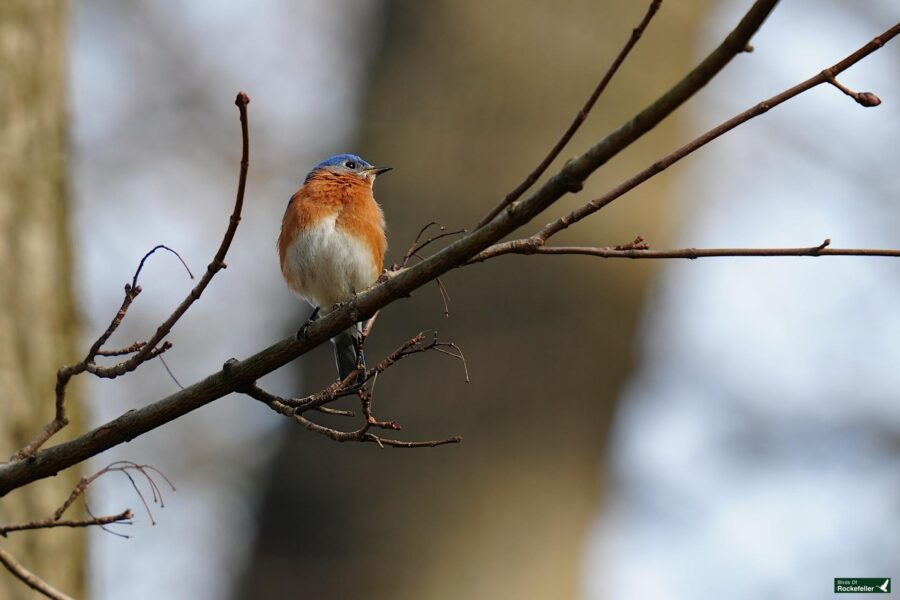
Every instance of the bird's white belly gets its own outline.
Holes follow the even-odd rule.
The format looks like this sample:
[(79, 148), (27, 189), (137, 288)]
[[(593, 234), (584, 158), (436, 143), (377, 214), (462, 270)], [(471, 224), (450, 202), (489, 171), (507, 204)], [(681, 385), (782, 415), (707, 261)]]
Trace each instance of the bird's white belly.
[(363, 242), (335, 228), (336, 214), (315, 226), (299, 234), (288, 249), (286, 259), (288, 284), (294, 293), (326, 312), (334, 305), (369, 287), (377, 278), (378, 274), (369, 249)]

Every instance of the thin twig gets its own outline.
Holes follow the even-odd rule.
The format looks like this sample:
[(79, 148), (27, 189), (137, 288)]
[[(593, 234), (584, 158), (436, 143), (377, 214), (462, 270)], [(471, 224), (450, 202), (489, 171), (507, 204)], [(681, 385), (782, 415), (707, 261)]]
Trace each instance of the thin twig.
[(442, 278), (436, 278), (435, 281), (437, 285), (443, 305), (444, 309), (444, 314), (445, 318), (449, 318), (450, 314), (449, 307), (449, 302), (450, 300), (449, 295), (441, 279)]
[[(153, 497), (153, 502), (164, 506), (161, 491), (153, 476), (159, 476), (166, 482), (173, 492), (176, 490), (174, 484), (158, 469), (151, 465), (139, 464), (129, 461), (116, 461), (107, 466), (90, 476), (81, 478), (63, 504), (48, 519), (36, 521), (31, 524), (9, 526), (2, 528), (11, 531), (17, 528), (41, 528), (30, 525), (54, 522), (59, 522), (62, 516), (77, 499), (84, 495), (90, 485), (99, 478), (111, 472), (122, 472), (132, 484), (138, 496), (144, 505), (152, 522), (153, 518), (148, 505), (143, 495), (129, 471), (133, 470), (143, 476), (151, 490)], [(88, 511), (91, 517), (101, 526), (106, 525), (105, 520), (112, 517), (96, 517)]]
[(165, 321), (159, 326), (154, 334), (140, 351), (129, 359), (114, 366), (103, 369), (104, 377), (114, 378), (132, 371), (150, 358), (151, 349), (158, 345), (195, 301), (199, 299), (215, 275), (226, 267), (225, 258), (240, 223), (249, 164), (249, 133), (246, 107), (249, 102), (247, 95), (242, 92), (237, 95), (235, 102), (239, 110), (242, 135), (242, 154), (237, 192), (233, 211), (229, 219), (229, 223), (219, 247), (214, 257), (200, 281)]
[(0, 547), (0, 562), (16, 577), (28, 586), (36, 591), (53, 600), (73, 600), (71, 597), (55, 589), (39, 577), (25, 568), (8, 552)]
[(791, 257), (852, 256), (883, 257), (900, 257), (900, 249), (846, 248), (833, 248), (820, 245), (810, 247), (754, 248), (684, 248), (664, 250), (654, 250), (637, 248), (631, 249), (622, 249), (614, 247), (552, 246), (539, 246), (530, 251), (513, 251), (508, 252), (514, 254), (562, 255), (583, 255), (604, 258), (647, 259), (691, 259), (721, 257)]
[[(420, 333), (406, 341), (376, 365), (364, 372), (362, 367), (357, 367), (343, 379), (314, 394), (298, 399), (287, 399), (270, 396), (269, 401), (277, 400), (286, 406), (294, 408), (296, 412), (300, 413), (323, 406), (340, 398), (356, 394), (364, 387), (366, 383), (404, 358), (413, 354), (425, 352), (433, 348), (438, 340), (426, 345), (421, 344), (425, 337), (425, 331)], [(362, 381), (358, 381), (359, 375), (363, 375)]]
[[(449, 310), (449, 295), (440, 277), (436, 277), (434, 280), (437, 286), (444, 310), (444, 314), (445, 318), (449, 318), (450, 313)], [(422, 246), (415, 247), (411, 246), (408, 254), (404, 256), (404, 260), (402, 264), (401, 268), (405, 268), (411, 258), (417, 258), (420, 262), (426, 259), (418, 253), (418, 249), (426, 244), (422, 244)], [(447, 235), (457, 234), (464, 230), (457, 231), (448, 233)], [(427, 241), (429, 242), (443, 236), (438, 236)]]
[(123, 348), (111, 350), (98, 350), (96, 355), (110, 357), (126, 355), (139, 351), (147, 342), (139, 342), (137, 341), (132, 344)]
[[(446, 232), (444, 226), (439, 226), (440, 233), (420, 243), (420, 239), (429, 228), (438, 224), (435, 222), (430, 222), (421, 229), (416, 237), (409, 247), (402, 260), (401, 267), (406, 267), (411, 258), (416, 258), (421, 261), (425, 259), (418, 253), (424, 248), (436, 241), (447, 237), (467, 233), (466, 229), (457, 230)], [(449, 319), (449, 295), (441, 279), (439, 277), (435, 279), (444, 309), (444, 316)], [(371, 330), (371, 325), (368, 325), (368, 329)], [(369, 321), (374, 322), (374, 317)]]
[(874, 107), (880, 105), (881, 101), (879, 97), (873, 93), (869, 92), (856, 92), (837, 81), (837, 80), (833, 75), (829, 76), (826, 75), (828, 84), (829, 83), (864, 107)]
[(175, 255), (184, 267), (192, 281), (194, 276), (187, 264), (178, 252), (165, 245), (159, 244), (146, 253), (140, 262), (137, 269), (134, 274), (131, 286), (136, 287), (141, 270), (142, 270), (147, 259), (158, 250), (165, 250)]
[[(426, 332), (421, 332), (405, 342), (375, 366), (363, 373), (362, 367), (358, 367), (342, 380), (315, 394), (299, 399), (282, 398), (265, 391), (255, 383), (241, 387), (239, 391), (262, 402), (277, 412), (294, 420), (309, 430), (337, 441), (375, 442), (381, 446), (390, 445), (409, 448), (426, 447), (458, 442), (462, 438), (455, 437), (442, 440), (434, 440), (419, 442), (405, 442), (382, 438), (368, 431), (373, 427), (392, 430), (400, 430), (401, 426), (394, 421), (376, 419), (372, 412), (374, 384), (371, 391), (365, 391), (365, 385), (368, 381), (377, 379), (378, 375), (406, 357), (432, 350), (456, 358), (462, 362), (468, 383), (468, 373), (465, 358), (457, 344), (439, 341), (436, 331), (431, 341), (424, 343)], [(316, 423), (303, 415), (306, 411), (313, 410), (344, 416), (353, 416), (352, 412), (329, 408), (324, 405), (354, 393), (360, 396), (364, 421), (360, 428), (352, 431), (343, 431)], [(357, 381), (362, 373), (362, 382)]]
[[(437, 352), (442, 353), (457, 359), (462, 363), (466, 383), (470, 383), (470, 379), (468, 370), (467, 361), (464, 354), (457, 344), (450, 342), (443, 342), (434, 344), (433, 349)], [(448, 347), (451, 350), (447, 350)]]
[(445, 231), (445, 226), (439, 226), (440, 233), (420, 243), (420, 238), (428, 228), (437, 224), (436, 222), (432, 222), (421, 229), (419, 233), (404, 255), (402, 263), (403, 268), (407, 266), (410, 259), (414, 256), (423, 259), (418, 254), (421, 250), (436, 241), (448, 237), (468, 233), (466, 228), (450, 231)]
[(402, 266), (406, 266), (410, 257), (416, 252), (420, 240), (427, 230), (434, 226), (438, 226), (442, 231), (444, 226), (439, 226), (437, 222), (431, 221), (422, 227), (407, 250), (403, 257)]
[(662, 0), (652, 0), (643, 18), (637, 27), (633, 29), (630, 37), (574, 119), (568, 128), (547, 155), (521, 183), (504, 197), (502, 201), (492, 209), (479, 222), (474, 229), (479, 229), (489, 222), (507, 206), (516, 200), (536, 182), (565, 147), (586, 119), (592, 108), (632, 49), (640, 39), (644, 31), (660, 7)]
[(6, 537), (8, 533), (19, 531), (64, 527), (73, 528), (81, 528), (95, 526), (102, 526), (114, 523), (130, 525), (134, 515), (130, 509), (128, 509), (118, 514), (99, 517), (83, 520), (53, 520), (52, 518), (26, 523), (0, 527), (0, 536)]
[[(87, 362), (85, 366), (85, 371), (101, 378), (115, 378), (120, 375), (118, 365), (110, 366), (110, 367), (99, 365), (93, 362)], [(174, 346), (171, 341), (166, 340), (159, 346), (147, 353), (147, 361), (159, 357)]]
[(441, 445), (462, 443), (462, 436), (453, 436), (445, 439), (437, 440), (415, 441), (409, 441), (399, 440), (381, 437), (369, 432), (364, 435), (365, 441), (371, 441), (377, 443), (380, 447), (390, 446), (388, 447), (407, 448), (436, 447)]
[(134, 370), (145, 362), (154, 358), (172, 346), (170, 342), (159, 345), (181, 317), (202, 294), (216, 273), (226, 267), (224, 260), (240, 221), (249, 163), (249, 138), (247, 112), (248, 96), (241, 91), (237, 96), (235, 102), (239, 109), (242, 137), (242, 153), (238, 186), (234, 208), (220, 246), (202, 279), (175, 310), (157, 329), (154, 335), (148, 340), (128, 359), (110, 367), (97, 366), (94, 361), (109, 338), (121, 323), (134, 300), (141, 291), (138, 280), (141, 271), (147, 259), (158, 250), (163, 249), (173, 253), (182, 263), (193, 280), (194, 276), (179, 253), (164, 245), (158, 245), (145, 254), (138, 266), (130, 284), (125, 285), (125, 297), (119, 310), (104, 333), (94, 342), (87, 355), (81, 362), (60, 368), (57, 374), (55, 409), (54, 417), (35, 438), (13, 456), (11, 460), (22, 460), (31, 456), (49, 439), (68, 424), (65, 406), (66, 389), (71, 378), (86, 371), (101, 377), (114, 378)]
[(348, 410), (338, 409), (330, 407), (324, 406), (319, 406), (314, 408), (315, 410), (324, 414), (328, 414), (337, 416), (350, 417), (355, 417), (355, 412)]
[(182, 391), (184, 387), (176, 377), (168, 365), (163, 356), (160, 355), (159, 358), (160, 361), (167, 373), (172, 380)]
[(272, 401), (266, 399), (266, 393), (255, 385), (242, 391), (263, 402), (277, 412), (297, 422), (313, 433), (317, 433), (338, 442), (371, 442), (376, 443), (381, 447), (388, 446), (402, 448), (436, 447), (442, 445), (462, 442), (461, 436), (453, 436), (449, 438), (437, 440), (407, 441), (384, 438), (369, 432), (370, 423), (366, 423), (357, 430), (349, 431), (342, 431), (315, 423), (302, 415), (296, 413), (294, 409), (276, 400)]

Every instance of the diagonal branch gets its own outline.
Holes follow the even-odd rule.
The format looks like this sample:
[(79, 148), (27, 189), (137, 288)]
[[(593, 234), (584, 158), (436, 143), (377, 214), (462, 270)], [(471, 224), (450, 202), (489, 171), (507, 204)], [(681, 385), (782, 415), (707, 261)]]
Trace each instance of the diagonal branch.
[(652, 0), (643, 18), (637, 27), (633, 29), (630, 37), (574, 119), (562, 136), (548, 154), (520, 184), (505, 196), (501, 202), (492, 209), (478, 222), (475, 229), (479, 229), (489, 222), (507, 206), (522, 196), (540, 177), (565, 147), (586, 119), (592, 108), (632, 49), (638, 41), (661, 5), (662, 0)]
[(12, 574), (28, 586), (36, 591), (53, 600), (73, 600), (71, 597), (57, 590), (48, 584), (42, 579), (22, 566), (11, 554), (2, 548), (0, 548), (0, 561), (7, 569)]
[(824, 83), (830, 83), (836, 76), (883, 46), (900, 32), (900, 24), (897, 24), (844, 59), (804, 81), (770, 98), (759, 103), (715, 127), (659, 160), (598, 198), (591, 201), (579, 208), (549, 224), (530, 238), (510, 241), (493, 245), (471, 259), (471, 263), (480, 262), (506, 253), (527, 253), (528, 247), (541, 247), (547, 239), (598, 211), (688, 155), (736, 127), (809, 90)]
[(568, 192), (577, 189), (588, 176), (613, 156), (642, 136), (701, 88), (744, 48), (776, 4), (776, 0), (757, 0), (724, 42), (679, 83), (626, 124), (568, 163), (555, 175), (526, 197), (512, 203), (485, 226), (464, 236), (412, 267), (390, 272), (382, 281), (304, 329), (299, 337), (294, 336), (280, 341), (241, 361), (231, 361), (220, 371), (167, 397), (125, 414), (72, 440), (37, 452), (27, 459), (0, 465), (0, 496), (35, 480), (47, 477), (112, 447), (141, 435), (247, 385), (293, 360), (394, 301), (405, 297), (449, 270), (463, 266), (470, 258), (525, 224)]

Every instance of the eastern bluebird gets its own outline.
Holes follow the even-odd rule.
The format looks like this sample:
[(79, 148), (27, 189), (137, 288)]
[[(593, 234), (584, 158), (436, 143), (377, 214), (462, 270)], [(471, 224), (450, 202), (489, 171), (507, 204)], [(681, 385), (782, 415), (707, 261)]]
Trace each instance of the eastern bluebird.
[[(384, 216), (373, 195), (373, 184), (377, 176), (387, 171), (391, 167), (375, 167), (358, 156), (350, 154), (339, 154), (322, 161), (309, 172), (299, 190), (291, 197), (283, 218), (278, 247), (282, 274), (290, 290), (315, 308), (311, 321), (320, 313), (327, 314), (333, 307), (372, 285), (382, 272), (384, 254), (387, 246)], [(366, 364), (357, 343), (360, 331), (357, 325), (332, 339), (339, 376), (343, 380), (360, 364)]]

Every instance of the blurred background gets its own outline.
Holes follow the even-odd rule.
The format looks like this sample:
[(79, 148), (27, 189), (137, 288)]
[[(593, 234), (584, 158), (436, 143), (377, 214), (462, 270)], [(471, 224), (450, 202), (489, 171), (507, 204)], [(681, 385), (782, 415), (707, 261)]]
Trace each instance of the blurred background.
[[(51, 583), (76, 596), (103, 599), (398, 598), (820, 598), (832, 591), (833, 577), (898, 575), (900, 544), (893, 532), (900, 507), (900, 369), (900, 265), (889, 259), (709, 259), (685, 263), (512, 256), (448, 274), (449, 318), (433, 285), (384, 311), (366, 353), (379, 357), (424, 328), (458, 343), (468, 357), (470, 384), (457, 363), (440, 355), (413, 356), (378, 380), (377, 414), (401, 422), (405, 438), (465, 437), (462, 445), (409, 451), (339, 444), (313, 436), (246, 397), (230, 396), (95, 459), (85, 473), (124, 458), (159, 467), (179, 488), (147, 515), (125, 479), (103, 478), (88, 495), (93, 513), (137, 512), (128, 540), (103, 533), (39, 532), (2, 543)], [(544, 157), (646, 10), (646, 2), (569, 0), (564, 2), (348, 0), (183, 3), (86, 0), (76, 3), (16, 0), (0, 4), (0, 132), (0, 389), (24, 391), (1, 397), (3, 450), (7, 455), (49, 418), (55, 368), (78, 357), (119, 308), (123, 286), (146, 251), (160, 242), (177, 249), (196, 273), (202, 272), (218, 245), (233, 201), (240, 149), (235, 92), (250, 95), (251, 169), (243, 220), (224, 270), (175, 330), (166, 363), (184, 386), (297, 330), (309, 312), (281, 282), (274, 246), (284, 206), (313, 163), (345, 150), (396, 169), (376, 184), (389, 226), (389, 262), (397, 262), (424, 223), (468, 228)], [(896, 41), (843, 75), (845, 85), (879, 94), (884, 104), (868, 111), (824, 85), (736, 130), (560, 237), (560, 242), (615, 246), (642, 234), (654, 246), (813, 246), (830, 237), (835, 246), (898, 247), (900, 50)], [(681, 110), (536, 221), (535, 227), (584, 202), (720, 121), (834, 63), (899, 20), (896, 3), (797, 0), (778, 7), (745, 53)], [(667, 3), (559, 162), (585, 149), (671, 86), (719, 42), (751, 4), (748, 0)], [(156, 360), (119, 381), (82, 380), (70, 404), (85, 407), (71, 433), (173, 392), (178, 386)], [(193, 284), (173, 256), (158, 253), (142, 272), (143, 291), (111, 345), (146, 338)], [(333, 380), (331, 349), (323, 347), (260, 382), (276, 394), (300, 396)], [(79, 475), (74, 471), (0, 500), (3, 521), (46, 515), (62, 501)], [(0, 598), (30, 598), (24, 586), (0, 574)]]

